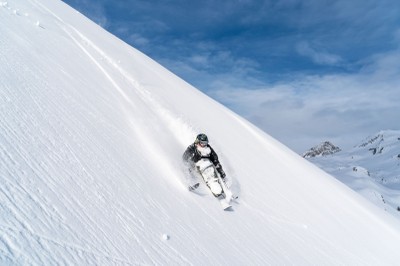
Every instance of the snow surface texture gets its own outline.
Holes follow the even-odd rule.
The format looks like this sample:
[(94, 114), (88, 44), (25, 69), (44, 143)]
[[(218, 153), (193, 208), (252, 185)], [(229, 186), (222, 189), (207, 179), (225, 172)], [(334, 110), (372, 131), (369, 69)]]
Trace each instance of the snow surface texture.
[(394, 215), (395, 217), (400, 218), (400, 131), (392, 130), (385, 130), (367, 138), (350, 150), (337, 152), (328, 156), (313, 158), (309, 160), (314, 163), (326, 171), (330, 173), (338, 179), (386, 211)]
[[(293, 152), (248, 122), (203, 94), (152, 60), (102, 29), (62, 2), (54, 0), (9, 0), (0, 6), (0, 242), (0, 264), (41, 265), (154, 265), (280, 265), (284, 264), (309, 265), (397, 265), (399, 261), (400, 225), (398, 221), (335, 179)], [(233, 188), (241, 197), (231, 213), (222, 211), (217, 200), (209, 194), (188, 193), (180, 159), (183, 152), (198, 132), (206, 132), (219, 156)]]

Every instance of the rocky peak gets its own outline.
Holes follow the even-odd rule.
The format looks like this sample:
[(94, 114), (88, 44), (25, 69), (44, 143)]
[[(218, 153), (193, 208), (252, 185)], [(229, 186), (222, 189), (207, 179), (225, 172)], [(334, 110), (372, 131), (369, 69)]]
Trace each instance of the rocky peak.
[(312, 148), (308, 151), (303, 154), (304, 159), (305, 158), (309, 158), (321, 156), (325, 156), (333, 154), (338, 152), (342, 150), (328, 141), (326, 141)]

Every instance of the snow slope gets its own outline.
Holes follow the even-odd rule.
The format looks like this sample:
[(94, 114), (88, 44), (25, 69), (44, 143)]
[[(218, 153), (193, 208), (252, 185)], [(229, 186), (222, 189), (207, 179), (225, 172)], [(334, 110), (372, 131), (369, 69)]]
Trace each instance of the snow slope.
[[(399, 260), (400, 224), (393, 218), (327, 174), (229, 110), (192, 87), (152, 60), (105, 31), (62, 2), (54, 0), (2, 0), (0, 7), (0, 264), (39, 265), (134, 265), (138, 264), (197, 265), (322, 265), (397, 265)], [(181, 154), (199, 132), (207, 133), (240, 199), (233, 212), (223, 212), (215, 199), (206, 193), (195, 194), (187, 191), (180, 161)]]

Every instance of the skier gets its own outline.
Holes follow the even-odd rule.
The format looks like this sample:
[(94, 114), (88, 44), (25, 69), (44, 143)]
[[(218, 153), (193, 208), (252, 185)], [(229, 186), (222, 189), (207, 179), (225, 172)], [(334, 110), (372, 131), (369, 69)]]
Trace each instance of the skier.
[(222, 180), (225, 182), (225, 178), (226, 174), (223, 170), (216, 153), (213, 149), (208, 143), (208, 136), (202, 133), (198, 134), (193, 144), (189, 145), (182, 157), (184, 162), (186, 163), (189, 168), (189, 171), (192, 172), (195, 168), (195, 163), (204, 158), (208, 158), (214, 165)]

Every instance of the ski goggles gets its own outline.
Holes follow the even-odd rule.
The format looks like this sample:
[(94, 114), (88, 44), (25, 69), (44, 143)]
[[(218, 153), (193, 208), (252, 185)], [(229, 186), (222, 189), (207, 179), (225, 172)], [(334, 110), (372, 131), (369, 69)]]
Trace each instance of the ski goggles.
[(204, 147), (205, 146), (209, 145), (208, 144), (208, 141), (199, 141), (199, 145)]

